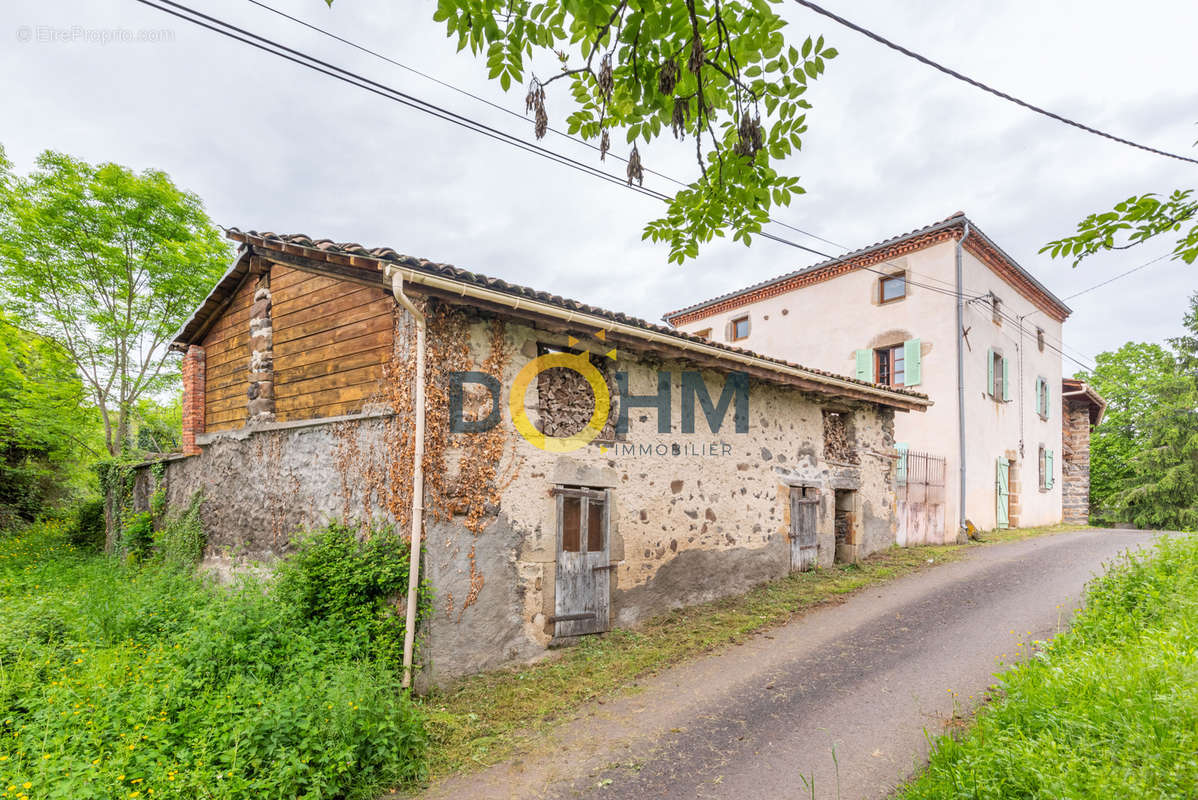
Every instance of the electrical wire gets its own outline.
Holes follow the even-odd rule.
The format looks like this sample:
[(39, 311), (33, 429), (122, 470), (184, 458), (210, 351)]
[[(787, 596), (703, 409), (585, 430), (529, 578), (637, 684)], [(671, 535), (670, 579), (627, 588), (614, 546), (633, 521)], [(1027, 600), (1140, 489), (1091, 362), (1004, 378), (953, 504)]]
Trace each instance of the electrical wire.
[[(546, 148), (525, 142), (512, 135), (393, 88), (217, 18), (171, 0), (135, 0), (138, 2), (260, 50), (412, 108), (579, 171), (665, 202), (669, 202), (669, 197), (657, 191), (630, 184), (622, 179)], [(768, 232), (762, 231), (759, 236), (835, 261), (843, 259)], [(958, 292), (910, 280), (910, 284), (957, 297)], [(880, 275), (887, 275), (882, 270), (862, 267)]]
[(1166, 259), (1172, 258), (1175, 254), (1170, 252), (1149, 261), (1101, 282), (1067, 296), (1064, 300), (1069, 300), (1081, 296), (1101, 287), (1146, 268)]
[(793, 0), (798, 4), (807, 8), (902, 54), (967, 84), (1038, 114), (1083, 131), (1140, 150), (1184, 162), (1198, 164), (1198, 159), (1175, 154), (1125, 139), (1057, 114), (996, 89), (930, 59), (844, 18), (808, 0)]

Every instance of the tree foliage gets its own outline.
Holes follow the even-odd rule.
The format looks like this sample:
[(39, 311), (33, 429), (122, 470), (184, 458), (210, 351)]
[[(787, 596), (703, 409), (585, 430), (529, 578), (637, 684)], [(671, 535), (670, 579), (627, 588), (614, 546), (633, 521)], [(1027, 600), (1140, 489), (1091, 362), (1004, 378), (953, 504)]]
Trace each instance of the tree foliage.
[(76, 366), (102, 419), (108, 453), (119, 454), (129, 435), (131, 415), (139, 399), (170, 387), (178, 375), (167, 366), (165, 344), (202, 298), (228, 262), (229, 249), (196, 196), (177, 188), (165, 173), (153, 170), (137, 173), (114, 163), (94, 165), (50, 150), (38, 157), (36, 168), (29, 176), (16, 176), (0, 151), (0, 292), (25, 325), (58, 342)]
[(1104, 420), (1093, 432), (1091, 443), (1091, 504), (1099, 518), (1130, 522), (1146, 528), (1198, 529), (1198, 294), (1194, 295), (1184, 322), (1186, 333), (1169, 340), (1169, 348), (1154, 344), (1128, 343), (1116, 351), (1098, 355), (1094, 372), (1081, 372), (1077, 377), (1088, 382), (1109, 402)]
[(1050, 242), (1039, 251), (1049, 252), (1052, 257), (1072, 257), (1074, 267), (1087, 257), (1102, 251), (1130, 249), (1155, 237), (1169, 233), (1180, 234), (1175, 242), (1172, 256), (1191, 265), (1198, 257), (1198, 200), (1193, 199), (1193, 190), (1174, 190), (1167, 198), (1151, 193), (1131, 197), (1117, 204), (1109, 211), (1091, 214), (1078, 224), (1077, 234)]
[[(838, 53), (818, 36), (790, 46), (783, 34), (785, 23), (766, 0), (693, 0), (661, 4), (622, 0), (583, 3), (576, 0), (439, 0), (434, 17), (463, 48), (485, 61), (489, 77), (506, 89), (527, 85), (526, 112), (534, 114), (537, 138), (546, 134), (553, 107), (563, 100), (551, 90), (558, 80), (569, 87), (565, 128), (597, 145), (602, 160), (609, 150), (627, 150), (627, 182), (643, 183), (646, 160), (639, 148), (667, 134), (693, 142), (699, 177), (671, 197), (665, 215), (647, 224), (643, 238), (669, 243), (671, 262), (697, 256), (700, 246), (731, 231), (734, 239), (748, 243), (769, 219), (771, 211), (804, 191), (796, 179), (779, 173), (777, 163), (800, 148), (806, 127), (807, 87)], [(539, 56), (547, 68), (539, 74), (531, 64)]]
[(19, 328), (13, 320), (0, 311), (0, 529), (14, 517), (32, 520), (44, 507), (80, 487), (87, 473), (81, 467), (89, 448), (102, 446), (97, 438), (91, 435), (96, 429), (95, 411), (86, 404), (86, 394), (71, 359), (56, 343)]

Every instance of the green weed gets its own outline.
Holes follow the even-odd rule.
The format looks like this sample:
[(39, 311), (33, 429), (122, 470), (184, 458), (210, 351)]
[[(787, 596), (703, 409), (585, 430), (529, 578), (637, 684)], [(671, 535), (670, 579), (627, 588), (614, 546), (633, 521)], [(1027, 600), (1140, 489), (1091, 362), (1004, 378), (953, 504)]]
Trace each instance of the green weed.
[[(354, 603), (335, 595), (324, 618), (263, 582), (248, 579), (233, 588), (217, 588), (158, 558), (138, 564), (81, 551), (66, 539), (64, 525), (50, 523), (0, 537), (0, 794), (6, 798), (327, 798), (372, 798), (388, 788), (421, 779), (427, 743), (421, 712), (405, 697), (392, 665), (373, 656), (372, 627), (381, 618), (373, 599), (374, 618), (343, 612)], [(297, 564), (283, 569), (291, 583), (314, 587), (316, 596), (327, 596), (327, 586), (302, 551)], [(395, 549), (384, 552), (388, 574), (398, 567)]]
[(1080, 800), (1149, 797), (1163, 800), (1193, 798), (1198, 777), (1198, 535), (1164, 540), (1150, 553), (1124, 557), (1087, 589), (1086, 604), (1069, 631), (1040, 646), (1036, 656), (1002, 674), (1000, 700), (980, 713), (972, 731), (961, 742), (946, 736), (938, 740), (927, 770), (900, 793), (903, 800), (966, 798), (973, 800), (1032, 798)]

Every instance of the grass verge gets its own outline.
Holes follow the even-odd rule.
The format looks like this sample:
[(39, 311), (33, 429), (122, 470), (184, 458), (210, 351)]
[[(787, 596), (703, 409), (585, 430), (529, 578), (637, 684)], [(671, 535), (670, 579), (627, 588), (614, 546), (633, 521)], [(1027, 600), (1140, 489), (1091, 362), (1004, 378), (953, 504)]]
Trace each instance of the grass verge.
[(386, 637), (379, 634), (378, 604), (406, 574), (406, 551), (397, 537), (388, 554), (378, 552), (385, 542), (358, 546), (355, 532), (332, 527), (304, 546), (271, 586), (249, 580), (238, 587), (216, 588), (168, 559), (138, 563), (75, 548), (63, 526), (50, 523), (0, 535), (0, 795), (4, 800), (96, 798), (167, 798), (217, 800), (272, 797), (374, 798), (381, 790), (422, 777), (427, 740), (417, 707), (403, 696)]
[(1198, 534), (1160, 541), (1154, 551), (1126, 557), (1088, 587), (1084, 609), (1077, 615), (1069, 631), (1041, 645), (1035, 657), (1006, 671), (999, 682), (1001, 700), (981, 711), (968, 735), (959, 741), (950, 736), (939, 738), (927, 769), (898, 795), (902, 800), (1032, 798), (1095, 800), (1110, 798), (1193, 798), (1198, 782), (1198, 568)]
[[(583, 702), (631, 688), (637, 680), (673, 664), (737, 643), (752, 634), (789, 621), (798, 614), (851, 593), (936, 564), (956, 560), (972, 544), (890, 549), (854, 564), (797, 574), (756, 587), (747, 593), (671, 612), (653, 619), (634, 629), (616, 629), (601, 637), (589, 637), (543, 661), (517, 669), (492, 672), (470, 677), (448, 692), (433, 694), (423, 699), (434, 744), (430, 756), (430, 774), (434, 779), (455, 771), (484, 767), (509, 757), (520, 744), (535, 739), (540, 731)], [(1076, 530), (1076, 525), (987, 532), (984, 544)]]

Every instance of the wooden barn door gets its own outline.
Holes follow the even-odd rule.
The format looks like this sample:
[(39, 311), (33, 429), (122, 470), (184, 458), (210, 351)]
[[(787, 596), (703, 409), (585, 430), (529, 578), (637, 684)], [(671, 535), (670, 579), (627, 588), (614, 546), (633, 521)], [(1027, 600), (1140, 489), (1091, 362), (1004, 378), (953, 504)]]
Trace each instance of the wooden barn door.
[(818, 538), (817, 525), (819, 500), (815, 488), (805, 487), (790, 487), (790, 519), (791, 571), (805, 571), (815, 568), (818, 554)]
[(604, 631), (609, 628), (610, 565), (610, 507), (608, 491), (573, 487), (556, 489), (557, 517), (557, 551), (555, 585), (555, 637), (576, 636)]

